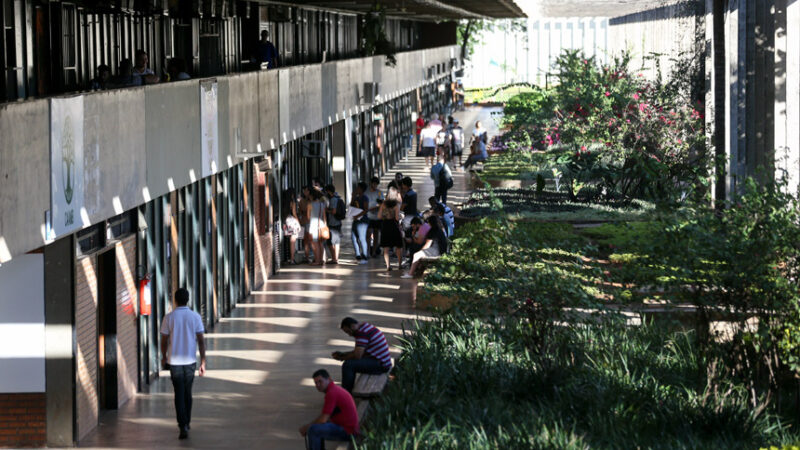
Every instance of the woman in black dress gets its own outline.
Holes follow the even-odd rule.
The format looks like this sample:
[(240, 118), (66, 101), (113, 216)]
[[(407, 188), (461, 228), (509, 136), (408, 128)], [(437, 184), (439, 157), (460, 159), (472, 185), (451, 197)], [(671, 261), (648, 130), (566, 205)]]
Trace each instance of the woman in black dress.
[(397, 200), (398, 195), (396, 189), (390, 188), (389, 193), (379, 207), (378, 217), (381, 221), (381, 230), (380, 245), (383, 249), (385, 265), (387, 271), (391, 271), (390, 258), (390, 250), (394, 248), (398, 257), (398, 269), (402, 265), (403, 249), (403, 237), (399, 227), (400, 215), (400, 204)]

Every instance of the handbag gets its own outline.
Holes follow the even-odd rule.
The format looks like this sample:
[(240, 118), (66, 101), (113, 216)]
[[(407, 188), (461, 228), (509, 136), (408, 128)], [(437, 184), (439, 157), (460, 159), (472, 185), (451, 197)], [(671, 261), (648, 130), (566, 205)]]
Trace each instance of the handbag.
[(322, 220), (321, 214), (320, 213), (319, 220), (320, 225), (319, 228), (319, 239), (323, 240), (327, 240), (330, 239), (330, 230), (328, 226)]

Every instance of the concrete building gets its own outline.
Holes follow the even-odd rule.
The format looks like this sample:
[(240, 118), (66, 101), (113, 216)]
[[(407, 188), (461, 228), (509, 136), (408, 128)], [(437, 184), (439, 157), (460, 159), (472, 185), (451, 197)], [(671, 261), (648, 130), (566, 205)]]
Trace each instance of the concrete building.
[[(385, 172), (408, 151), (414, 114), (446, 111), (452, 74), (458, 67), (455, 20), (466, 17), (519, 17), (522, 11), (510, 0), (471, 2), (389, 2), (381, 14), (372, 12), (372, 1), (277, 2), (259, 1), (77, 1), (1, 0), (0, 5), (0, 103), (0, 354), (0, 446), (72, 446), (97, 426), (100, 411), (119, 407), (158, 376), (159, 323), (172, 306), (171, 292), (183, 285), (190, 290), (194, 304), (209, 329), (280, 268), (284, 250), (282, 191), (308, 184), (312, 178), (334, 183), (347, 198), (356, 182)], [(138, 49), (149, 53), (149, 66), (162, 80), (176, 62), (191, 79), (133, 86), (124, 59), (136, 63)], [(363, 55), (367, 27), (377, 27), (394, 48), (397, 63), (389, 67), (386, 55)], [(266, 29), (279, 54), (277, 70), (260, 70), (258, 35)], [(114, 89), (90, 90), (99, 65), (110, 67)]]

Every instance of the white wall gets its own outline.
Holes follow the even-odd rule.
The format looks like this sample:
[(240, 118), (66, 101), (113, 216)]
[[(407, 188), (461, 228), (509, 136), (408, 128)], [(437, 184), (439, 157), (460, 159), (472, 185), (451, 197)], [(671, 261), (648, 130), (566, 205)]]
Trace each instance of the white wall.
[(0, 393), (45, 392), (45, 336), (44, 313), (44, 271), (42, 254), (25, 254), (0, 265)]
[(602, 61), (607, 61), (607, 51), (608, 19), (600, 17), (582, 17), (578, 18), (529, 18), (527, 24), (527, 34), (497, 31), (485, 34), (482, 39), (483, 43), (476, 46), (471, 60), (467, 63), (464, 79), (465, 87), (488, 87), (517, 82), (528, 82), (542, 86), (546, 83), (546, 73), (550, 71), (555, 58), (565, 49), (579, 49), (589, 56), (595, 55)]

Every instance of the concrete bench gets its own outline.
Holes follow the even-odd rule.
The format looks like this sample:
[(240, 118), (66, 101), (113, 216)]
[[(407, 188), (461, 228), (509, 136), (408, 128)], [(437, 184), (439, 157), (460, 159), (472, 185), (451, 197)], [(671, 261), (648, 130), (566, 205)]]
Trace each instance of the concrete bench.
[(381, 394), (388, 382), (388, 373), (383, 373), (381, 374), (372, 375), (366, 374), (359, 374), (356, 380), (352, 393), (354, 398), (371, 398), (379, 396)]
[(417, 276), (421, 276), (424, 272), (430, 262), (438, 260), (440, 256), (436, 256), (430, 257), (427, 256), (419, 259), (419, 263), (417, 267), (416, 273), (411, 275)]

